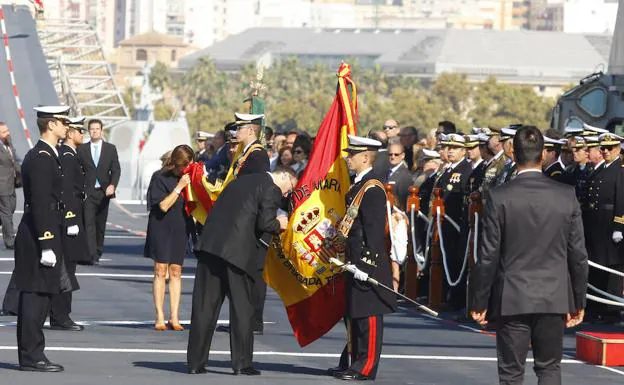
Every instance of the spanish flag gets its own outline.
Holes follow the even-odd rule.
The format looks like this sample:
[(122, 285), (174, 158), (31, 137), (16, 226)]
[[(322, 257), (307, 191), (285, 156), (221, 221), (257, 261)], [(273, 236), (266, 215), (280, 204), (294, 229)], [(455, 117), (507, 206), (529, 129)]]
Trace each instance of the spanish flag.
[[(329, 258), (334, 257), (344, 260), (345, 247), (344, 240), (338, 236), (337, 227), (346, 210), (345, 196), (350, 184), (349, 173), (342, 153), (347, 144), (347, 134), (354, 134), (357, 109), (356, 88), (350, 77), (351, 73), (349, 65), (343, 63), (338, 70), (338, 83), (336, 96), (318, 131), (307, 166), (293, 193), (294, 208), (287, 230), (280, 235), (279, 244), (269, 250), (264, 271), (264, 279), (280, 296), (285, 305), (290, 323), (300, 346), (305, 346), (319, 338), (331, 329), (344, 315), (346, 301), (342, 273), (329, 263)], [(347, 88), (351, 84), (351, 93)]]

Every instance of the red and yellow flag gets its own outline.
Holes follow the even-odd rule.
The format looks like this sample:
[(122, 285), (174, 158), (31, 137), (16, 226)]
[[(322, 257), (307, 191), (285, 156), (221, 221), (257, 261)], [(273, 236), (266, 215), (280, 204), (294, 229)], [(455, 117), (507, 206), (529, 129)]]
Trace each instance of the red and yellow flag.
[[(287, 229), (280, 237), (281, 248), (270, 248), (264, 271), (264, 279), (280, 296), (285, 305), (290, 322), (299, 345), (304, 346), (323, 336), (343, 317), (345, 309), (345, 297), (342, 273), (329, 264), (329, 257), (336, 257), (344, 261), (345, 244), (338, 236), (336, 227), (346, 211), (345, 196), (350, 184), (349, 173), (342, 153), (347, 144), (347, 134), (355, 134), (355, 117), (357, 113), (357, 99), (355, 85), (350, 78), (351, 74), (349, 65), (343, 63), (338, 70), (338, 84), (336, 96), (318, 131), (307, 166), (293, 193), (294, 209)], [(351, 94), (347, 91), (350, 83)]]

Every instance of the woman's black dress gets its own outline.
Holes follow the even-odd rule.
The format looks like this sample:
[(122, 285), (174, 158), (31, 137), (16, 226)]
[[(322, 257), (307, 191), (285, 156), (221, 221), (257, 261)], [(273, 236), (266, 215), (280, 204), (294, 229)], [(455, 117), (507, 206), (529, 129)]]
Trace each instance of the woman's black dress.
[(189, 236), (193, 228), (193, 221), (186, 213), (184, 209), (184, 199), (180, 195), (172, 207), (165, 213), (159, 208), (159, 203), (173, 191), (179, 181), (179, 177), (170, 172), (164, 172), (159, 170), (153, 174), (147, 192), (147, 201), (149, 216), (146, 241), (144, 251), (144, 256), (160, 263), (182, 265), (189, 242)]

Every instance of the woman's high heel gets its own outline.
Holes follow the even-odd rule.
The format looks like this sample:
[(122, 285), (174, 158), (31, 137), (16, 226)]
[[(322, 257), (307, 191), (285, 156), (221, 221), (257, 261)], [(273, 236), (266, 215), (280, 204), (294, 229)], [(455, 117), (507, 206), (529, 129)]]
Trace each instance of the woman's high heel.
[(177, 323), (174, 324), (172, 321), (168, 321), (166, 326), (167, 326), (168, 329), (175, 331), (184, 331), (184, 327), (181, 324)]

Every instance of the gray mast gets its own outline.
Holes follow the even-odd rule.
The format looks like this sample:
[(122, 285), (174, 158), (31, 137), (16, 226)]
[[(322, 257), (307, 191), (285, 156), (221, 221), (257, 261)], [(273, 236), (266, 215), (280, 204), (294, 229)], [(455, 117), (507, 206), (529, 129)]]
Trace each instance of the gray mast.
[(624, 0), (618, 0), (618, 8), (615, 27), (611, 45), (610, 54), (607, 73), (611, 75), (624, 75)]

